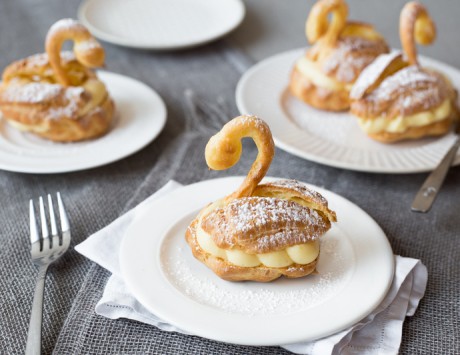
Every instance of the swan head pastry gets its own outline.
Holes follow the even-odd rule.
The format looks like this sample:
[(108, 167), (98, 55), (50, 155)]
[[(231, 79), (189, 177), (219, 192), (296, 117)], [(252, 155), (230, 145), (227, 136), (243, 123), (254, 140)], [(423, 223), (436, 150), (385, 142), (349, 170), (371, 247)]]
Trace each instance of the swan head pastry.
[(269, 168), (274, 155), (274, 144), (271, 132), (267, 124), (262, 120), (256, 116), (244, 115), (235, 118), (229, 122), (215, 135), (209, 141), (205, 150), (205, 155), (206, 161), (209, 167), (214, 170), (225, 170), (235, 165), (240, 159), (242, 152), (242, 148), (241, 139), (247, 137), (252, 138), (258, 149), (258, 155), (246, 177), (239, 189), (232, 194), (226, 197), (227, 202), (236, 198), (251, 196), (258, 183), (262, 180)]
[(61, 49), (64, 42), (71, 39), (74, 43), (73, 51), (78, 61), (83, 65), (90, 68), (100, 67), (104, 65), (105, 55), (103, 47), (97, 41), (86, 28), (77, 21), (72, 19), (62, 19), (55, 23), (48, 32), (45, 43), (45, 47), (49, 60), (51, 66), (55, 74), (57, 80), (62, 86), (70, 86), (70, 80), (66, 72), (61, 63)]

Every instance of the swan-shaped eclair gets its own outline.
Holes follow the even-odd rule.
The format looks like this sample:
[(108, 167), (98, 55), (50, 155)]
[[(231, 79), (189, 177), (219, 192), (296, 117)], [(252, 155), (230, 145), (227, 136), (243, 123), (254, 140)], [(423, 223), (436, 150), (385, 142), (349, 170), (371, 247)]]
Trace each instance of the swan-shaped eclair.
[(426, 45), (432, 43), (436, 36), (435, 25), (424, 6), (416, 1), (405, 4), (400, 16), (400, 38), (406, 59), (399, 52), (383, 55), (365, 69), (352, 89), (350, 96), (352, 100), (351, 111), (358, 119), (359, 125), (367, 135), (376, 140), (387, 143), (408, 139), (415, 139), (427, 136), (437, 136), (447, 133), (458, 116), (457, 99), (456, 91), (446, 76), (434, 70), (423, 67), (419, 64), (415, 42)]
[(259, 184), (267, 172), (274, 155), (274, 144), (270, 130), (265, 122), (254, 116), (239, 116), (225, 125), (222, 130), (210, 139), (206, 147), (205, 155), (209, 168), (222, 171), (238, 163), (242, 150), (241, 139), (248, 136), (253, 139), (258, 149), (258, 155), (244, 181), (235, 192), (205, 207), (191, 223), (186, 232), (186, 239), (195, 257), (206, 265), (220, 277), (226, 280), (235, 281), (249, 280), (263, 282), (273, 281), (283, 275), (292, 278), (302, 277), (312, 273), (315, 269), (319, 253), (319, 239), (331, 226), (331, 222), (336, 220), (335, 213), (328, 208), (327, 202), (320, 194), (309, 189), (303, 184), (293, 180), (283, 180), (265, 184)]
[[(357, 22), (347, 22), (348, 10), (347, 4), (342, 0), (319, 0), (312, 8), (306, 23), (306, 34), (309, 41), (313, 46), (307, 50), (306, 54), (296, 62), (291, 73), (289, 89), (292, 94), (315, 108), (326, 110), (337, 111), (347, 110), (350, 106), (349, 91), (363, 69), (368, 65), (378, 56), (389, 51), (388, 46), (383, 38), (371, 25)], [(328, 19), (328, 15), (332, 15), (330, 23)]]
[[(59, 142), (79, 141), (100, 136), (107, 132), (113, 119), (114, 104), (107, 91), (105, 86), (91, 69), (104, 65), (104, 50), (84, 26), (71, 19), (64, 19), (55, 23), (50, 29), (47, 35), (45, 45), (46, 53), (34, 55), (12, 63), (4, 70), (0, 90), (0, 111), (4, 119), (14, 126), (24, 131), (28, 131), (44, 138)], [(74, 44), (73, 52), (61, 52), (62, 44), (67, 40), (72, 40)]]

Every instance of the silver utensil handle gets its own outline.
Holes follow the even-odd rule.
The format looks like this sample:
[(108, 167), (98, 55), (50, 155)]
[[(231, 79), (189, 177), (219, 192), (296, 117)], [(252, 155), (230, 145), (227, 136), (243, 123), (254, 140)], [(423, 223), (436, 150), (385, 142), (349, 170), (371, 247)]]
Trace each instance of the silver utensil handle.
[(43, 302), (44, 290), (46, 274), (48, 265), (42, 265), (39, 269), (36, 284), (29, 327), (28, 336), (25, 355), (41, 355), (41, 330), (42, 324)]
[(460, 138), (457, 138), (454, 144), (441, 161), (428, 177), (418, 192), (411, 206), (411, 210), (415, 212), (428, 212), (430, 209), (435, 199), (440, 188), (460, 146)]

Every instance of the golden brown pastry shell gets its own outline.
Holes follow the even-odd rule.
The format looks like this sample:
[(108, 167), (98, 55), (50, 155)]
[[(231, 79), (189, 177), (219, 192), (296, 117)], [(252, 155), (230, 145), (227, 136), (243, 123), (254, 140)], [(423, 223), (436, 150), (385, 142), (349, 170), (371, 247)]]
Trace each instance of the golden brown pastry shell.
[(329, 209), (328, 202), (320, 193), (310, 189), (304, 184), (296, 180), (290, 179), (286, 179), (282, 180), (278, 180), (261, 184), (257, 186), (253, 193), (253, 196), (259, 196), (272, 197), (292, 200), (293, 199), (297, 199), (303, 201), (308, 207), (317, 211), (323, 215), (330, 222), (336, 222), (337, 220), (336, 213)]
[(342, 111), (347, 110), (350, 106), (349, 91), (345, 89), (337, 90), (333, 90), (320, 87), (316, 85), (303, 75), (299, 71), (295, 66), (291, 73), (289, 85), (289, 89), (292, 94), (304, 102), (318, 109), (333, 111)]

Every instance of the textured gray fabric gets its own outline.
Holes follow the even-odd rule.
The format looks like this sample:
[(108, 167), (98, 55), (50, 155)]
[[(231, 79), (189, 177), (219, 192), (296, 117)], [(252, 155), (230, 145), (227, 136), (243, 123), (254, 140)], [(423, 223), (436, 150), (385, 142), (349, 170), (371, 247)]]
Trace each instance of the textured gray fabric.
[[(242, 161), (228, 172), (212, 172), (207, 169), (203, 157), (203, 150), (208, 138), (226, 121), (237, 114), (234, 102), (234, 90), (240, 74), (250, 64), (243, 54), (221, 43), (175, 53), (155, 53), (130, 50), (106, 45), (108, 69), (141, 80), (159, 92), (168, 106), (168, 122), (163, 132), (154, 142), (137, 154), (106, 166), (82, 172), (52, 175), (26, 175), (0, 171), (1, 201), (0, 219), (3, 223), (0, 234), (0, 354), (20, 354), (24, 351), (36, 273), (28, 254), (27, 200), (60, 189), (70, 213), (73, 229), (73, 244), (78, 243), (141, 201), (172, 178), (185, 184), (216, 177), (245, 174), (256, 153), (254, 145), (246, 142)], [(395, 253), (420, 259), (428, 266), (429, 276), (427, 292), (415, 316), (405, 322), (401, 354), (460, 354), (459, 318), (460, 267), (457, 260), (460, 229), (460, 219), (456, 211), (460, 206), (460, 194), (457, 184), (460, 178), (460, 168), (452, 169), (433, 210), (425, 215), (410, 213), (409, 206), (415, 192), (425, 178), (425, 174), (405, 175), (381, 175), (351, 172), (320, 165), (297, 158), (277, 149), (269, 175), (303, 180), (332, 190), (358, 204), (378, 222), (387, 234)], [(102, 294), (109, 273), (72, 251), (50, 269), (46, 285), (43, 336), (43, 354), (287, 354), (280, 348), (245, 347), (219, 343), (191, 336), (162, 332), (153, 327), (126, 320), (109, 320), (94, 314), (94, 306)], [(13, 60), (42, 50), (43, 38), (50, 24), (58, 18), (75, 16), (78, 1), (59, 1), (9, 0), (0, 2), (0, 64), (2, 68)]]

